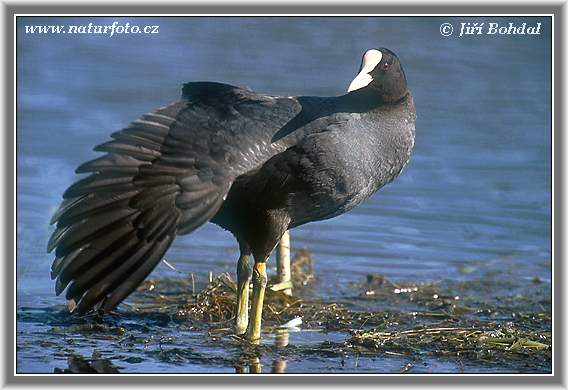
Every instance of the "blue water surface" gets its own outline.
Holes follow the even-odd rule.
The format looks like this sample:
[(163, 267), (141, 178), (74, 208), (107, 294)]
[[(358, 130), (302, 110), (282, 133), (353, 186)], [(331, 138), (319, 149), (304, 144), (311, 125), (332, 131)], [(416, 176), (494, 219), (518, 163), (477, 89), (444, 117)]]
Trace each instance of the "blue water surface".
[[(347, 282), (363, 280), (368, 273), (379, 273), (394, 281), (431, 281), (475, 278), (490, 270), (501, 273), (503, 279), (551, 281), (551, 26), (547, 18), (391, 17), (74, 17), (67, 18), (23, 17), (17, 23), (17, 308), (46, 308), (64, 301), (55, 295), (49, 272), (53, 256), (46, 253), (46, 243), (53, 228), (48, 225), (66, 187), (78, 178), (72, 171), (81, 163), (97, 156), (92, 147), (107, 140), (110, 134), (144, 113), (177, 99), (183, 82), (209, 80), (245, 86), (257, 91), (283, 95), (342, 95), (357, 70), (363, 52), (370, 47), (387, 47), (397, 53), (404, 67), (417, 109), (416, 147), (412, 159), (399, 178), (350, 213), (325, 221), (306, 225), (292, 231), (293, 248), (308, 247), (313, 254), (320, 292), (325, 299), (336, 300), (349, 288)], [(165, 257), (181, 273), (194, 273), (198, 281), (207, 281), (209, 272), (234, 272), (238, 249), (232, 235), (209, 223), (191, 235), (178, 238)], [(476, 36), (441, 36), (439, 28), (446, 21), (457, 27), (464, 21), (542, 24), (540, 35)], [(108, 25), (114, 22), (159, 26), (159, 34), (26, 34), (25, 25)], [(21, 372), (52, 370), (53, 362), (19, 358)], [(161, 263), (151, 277), (179, 275)]]

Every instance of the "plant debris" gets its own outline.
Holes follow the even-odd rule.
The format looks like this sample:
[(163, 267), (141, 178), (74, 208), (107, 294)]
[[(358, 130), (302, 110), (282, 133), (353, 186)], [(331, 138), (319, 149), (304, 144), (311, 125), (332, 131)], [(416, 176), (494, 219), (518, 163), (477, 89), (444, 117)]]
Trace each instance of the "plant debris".
[(546, 358), (550, 358), (549, 353), (551, 349), (551, 333), (540, 333), (528, 331), (511, 325), (507, 327), (496, 325), (492, 326), (486, 325), (482, 330), (473, 325), (468, 327), (424, 327), (420, 326), (413, 329), (387, 332), (371, 330), (363, 331), (354, 331), (349, 341), (355, 345), (361, 345), (372, 350), (391, 351), (397, 351), (420, 350), (422, 354), (426, 351), (435, 354), (475, 357), (514, 354), (529, 354), (543, 351)]
[[(236, 282), (228, 273), (212, 275), (205, 286), (196, 292), (194, 276), (145, 281), (116, 313), (102, 317), (95, 315), (81, 317), (62, 315), (63, 311), (49, 311), (50, 335), (64, 337), (76, 344), (84, 340), (114, 343), (126, 350), (116, 358), (124, 364), (137, 364), (149, 358), (172, 364), (195, 362), (233, 367), (240, 372), (260, 372), (259, 356), (263, 354), (280, 356), (273, 363), (273, 370), (282, 372), (286, 359), (319, 358), (329, 357), (343, 361), (349, 357), (397, 359), (396, 373), (424, 372), (423, 363), (438, 359), (451, 361), (463, 371), (478, 372), (499, 367), (499, 372), (550, 372), (552, 357), (552, 308), (545, 282), (497, 283), (490, 276), (469, 281), (415, 282), (393, 282), (383, 275), (373, 274), (351, 285), (351, 293), (336, 302), (327, 302), (314, 294), (315, 280), (312, 258), (308, 250), (299, 250), (292, 263), (293, 296), (285, 295), (274, 278), (269, 280), (263, 312), (263, 332), (274, 335), (275, 343), (251, 347), (233, 332), (236, 310)], [(95, 356), (87, 361), (66, 346), (44, 340), (40, 346), (55, 350), (54, 355), (68, 358), (68, 367), (57, 372), (111, 372), (116, 369)], [(189, 347), (177, 330), (194, 332), (204, 343), (240, 351), (238, 357), (212, 356)], [(333, 335), (333, 341), (323, 341), (315, 344), (298, 345), (288, 341), (288, 332), (317, 331), (324, 340), (326, 334)], [(20, 321), (32, 321), (41, 314), (24, 310), (19, 313)], [(145, 353), (133, 355), (139, 345)]]

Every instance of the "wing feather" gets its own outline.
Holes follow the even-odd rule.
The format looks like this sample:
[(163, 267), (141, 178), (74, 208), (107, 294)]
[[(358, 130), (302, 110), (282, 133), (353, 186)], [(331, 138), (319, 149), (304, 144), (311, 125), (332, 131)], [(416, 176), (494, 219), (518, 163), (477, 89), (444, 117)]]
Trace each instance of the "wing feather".
[(52, 265), (51, 275), (56, 281), (56, 291), (59, 295), (67, 288), (66, 296), (77, 313), (84, 313), (94, 308), (110, 311), (134, 290), (159, 262), (177, 234), (188, 234), (213, 218), (223, 203), (235, 179), (247, 171), (255, 169), (277, 152), (286, 149), (282, 144), (270, 144), (272, 135), (299, 112), (297, 101), (289, 99), (280, 100), (228, 85), (204, 82), (186, 84), (180, 101), (146, 114), (123, 129), (112, 134), (111, 140), (96, 147), (104, 155), (79, 166), (75, 172), (90, 174), (69, 187), (64, 194), (64, 200), (51, 221), (57, 225), (48, 243), (48, 251), (55, 250), (56, 257)]

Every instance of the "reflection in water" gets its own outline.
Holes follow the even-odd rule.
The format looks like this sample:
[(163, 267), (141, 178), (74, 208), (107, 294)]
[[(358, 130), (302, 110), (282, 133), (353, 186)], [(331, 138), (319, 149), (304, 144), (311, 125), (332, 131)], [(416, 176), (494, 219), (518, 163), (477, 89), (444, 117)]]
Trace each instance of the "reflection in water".
[(235, 373), (240, 374), (257, 374), (262, 373), (262, 366), (260, 360), (260, 354), (251, 357), (250, 353), (243, 353), (239, 362), (235, 366)]
[(270, 372), (277, 374), (284, 374), (287, 366), (287, 361), (285, 360), (275, 359), (273, 362), (272, 367), (272, 371)]
[[(288, 329), (278, 329), (275, 338), (275, 345), (278, 347), (284, 347), (288, 346), (289, 342), (289, 333)], [(287, 361), (284, 359), (274, 359), (272, 366), (272, 373), (278, 373), (280, 374), (285, 372), (287, 365)]]
[(260, 362), (260, 357), (256, 357), (252, 359), (250, 363), (250, 373), (253, 374), (257, 374), (262, 373), (262, 366)]
[[(242, 353), (240, 361), (235, 367), (235, 373), (242, 374), (258, 374), (262, 373), (261, 355), (256, 349), (254, 352), (246, 351)], [(277, 329), (274, 340), (274, 344), (276, 347), (283, 348), (289, 346), (289, 330), (284, 328), (285, 329)], [(273, 359), (271, 366), (271, 373), (281, 374), (285, 373), (287, 366), (287, 360), (280, 356)]]
[(93, 352), (92, 359), (87, 360), (80, 356), (75, 354), (68, 355), (68, 368), (63, 369), (55, 368), (53, 373), (74, 374), (115, 374), (119, 373), (118, 369), (114, 367), (109, 359), (102, 358), (98, 352)]

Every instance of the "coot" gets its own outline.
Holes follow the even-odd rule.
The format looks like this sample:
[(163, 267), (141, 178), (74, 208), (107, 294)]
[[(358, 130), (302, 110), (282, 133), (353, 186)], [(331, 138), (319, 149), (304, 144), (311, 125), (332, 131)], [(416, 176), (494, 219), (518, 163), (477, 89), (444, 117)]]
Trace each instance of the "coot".
[[(176, 236), (189, 233), (209, 221), (231, 232), (239, 243), (237, 332), (254, 341), (259, 340), (263, 299), (267, 280), (265, 262), (285, 231), (306, 223), (330, 218), (349, 211), (397, 176), (410, 158), (415, 136), (415, 109), (402, 66), (393, 51), (380, 48), (368, 50), (363, 56), (358, 73), (344, 95), (332, 97), (282, 97), (258, 93), (231, 85), (212, 82), (191, 82), (184, 85), (181, 100), (144, 115), (126, 128), (111, 135), (112, 140), (96, 147), (104, 156), (80, 165), (75, 172), (90, 174), (69, 187), (63, 194), (64, 200), (51, 221), (57, 224), (48, 244), (48, 252), (56, 249), (51, 275), (56, 281), (57, 295), (65, 290), (71, 311), (81, 314), (91, 310), (110, 311), (134, 290), (158, 264)], [(248, 322), (248, 288), (251, 278), (253, 283), (251, 318)], [(249, 264), (251, 254), (255, 260), (251, 271)]]

